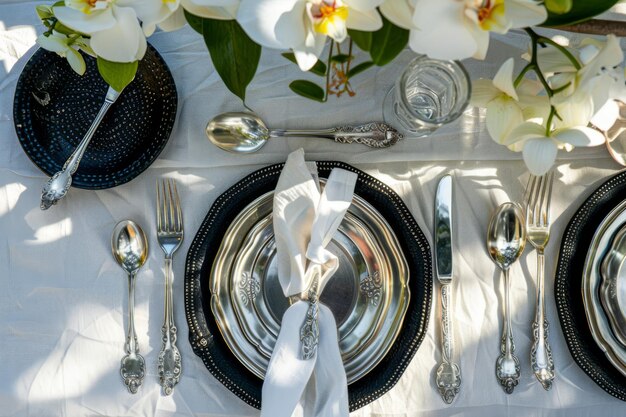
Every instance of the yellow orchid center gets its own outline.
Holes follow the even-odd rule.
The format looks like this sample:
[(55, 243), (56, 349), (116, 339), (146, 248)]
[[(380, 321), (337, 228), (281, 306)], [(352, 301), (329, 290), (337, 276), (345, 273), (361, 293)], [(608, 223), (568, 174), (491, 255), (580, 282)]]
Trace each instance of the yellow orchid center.
[(336, 31), (336, 27), (340, 25), (345, 26), (345, 22), (348, 16), (348, 8), (335, 1), (330, 2), (324, 1), (313, 7), (312, 14), (314, 25), (314, 29), (316, 32), (331, 36), (331, 38)]
[(505, 15), (505, 7), (504, 0), (478, 0), (474, 2), (474, 7), (473, 7), (478, 25), (484, 30), (491, 30), (494, 28), (502, 26)]
[(100, 10), (108, 8), (110, 4), (114, 0), (66, 0), (66, 6), (73, 8), (82, 12), (86, 14), (90, 14), (93, 10)]

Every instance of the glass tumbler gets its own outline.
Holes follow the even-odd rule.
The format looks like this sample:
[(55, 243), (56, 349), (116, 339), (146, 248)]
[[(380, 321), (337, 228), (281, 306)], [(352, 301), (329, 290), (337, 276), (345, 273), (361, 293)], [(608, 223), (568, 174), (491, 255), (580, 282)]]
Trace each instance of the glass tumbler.
[(384, 121), (402, 131), (409, 136), (418, 137), (428, 135), (441, 126), (455, 120), (461, 115), (468, 105), (471, 93), (471, 82), (465, 69), (460, 62), (432, 59), (425, 55), (421, 55), (412, 60), (403, 72), (399, 79), (386, 96), (383, 105)]

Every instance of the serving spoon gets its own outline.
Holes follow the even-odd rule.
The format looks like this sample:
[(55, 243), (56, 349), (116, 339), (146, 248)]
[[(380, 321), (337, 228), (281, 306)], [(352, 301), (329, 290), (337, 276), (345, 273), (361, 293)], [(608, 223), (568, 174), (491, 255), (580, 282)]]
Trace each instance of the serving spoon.
[(40, 208), (46, 210), (63, 198), (67, 193), (72, 183), (72, 176), (76, 171), (85, 152), (96, 130), (110, 107), (117, 99), (122, 91), (117, 91), (109, 85), (104, 102), (90, 127), (79, 144), (64, 164), (61, 170), (57, 172), (47, 181), (42, 190)]
[(511, 394), (519, 382), (520, 374), (520, 364), (518, 358), (514, 355), (515, 347), (512, 331), (511, 321), (509, 268), (520, 256), (524, 249), (526, 241), (526, 231), (521, 208), (517, 204), (509, 202), (500, 205), (492, 217), (488, 228), (487, 241), (487, 246), (489, 254), (496, 265), (503, 271), (505, 291), (504, 319), (502, 332), (500, 349), (501, 353), (496, 362), (496, 377), (506, 393)]
[(112, 236), (112, 250), (115, 260), (128, 273), (128, 303), (129, 319), (127, 339), (125, 345), (126, 354), (121, 361), (121, 374), (125, 384), (130, 392), (135, 394), (142, 383), (145, 373), (145, 359), (140, 355), (134, 324), (134, 296), (136, 273), (146, 261), (148, 256), (148, 241), (141, 227), (131, 220), (120, 221), (115, 227)]
[(358, 143), (376, 148), (382, 148), (392, 146), (403, 138), (402, 134), (387, 124), (378, 122), (351, 126), (345, 126), (316, 130), (292, 130), (276, 129), (270, 130), (260, 118), (252, 113), (238, 112), (229, 112), (218, 115), (207, 124), (206, 133), (210, 141), (221, 149), (234, 153), (253, 153), (262, 148), (271, 137), (301, 137), (330, 139), (340, 143)]

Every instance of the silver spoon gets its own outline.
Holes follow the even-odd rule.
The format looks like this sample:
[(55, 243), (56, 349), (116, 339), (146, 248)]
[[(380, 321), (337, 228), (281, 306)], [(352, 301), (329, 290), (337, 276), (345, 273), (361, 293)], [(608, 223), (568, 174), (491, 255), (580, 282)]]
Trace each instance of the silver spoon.
[(64, 164), (61, 170), (57, 172), (47, 181), (42, 190), (40, 209), (46, 210), (63, 198), (70, 188), (72, 181), (72, 176), (76, 171), (85, 152), (96, 130), (109, 108), (117, 99), (121, 93), (109, 86), (104, 102), (90, 127), (79, 144)]
[(516, 203), (503, 203), (492, 216), (488, 229), (487, 244), (488, 251), (492, 259), (503, 272), (505, 289), (505, 297), (504, 322), (502, 332), (500, 349), (501, 353), (496, 362), (496, 377), (506, 393), (510, 395), (519, 382), (520, 374), (520, 366), (518, 358), (514, 354), (515, 348), (511, 325), (509, 268), (520, 256), (524, 249), (526, 241), (526, 232), (521, 208)]
[(372, 147), (379, 148), (389, 147), (402, 139), (403, 135), (389, 125), (377, 122), (351, 126), (344, 126), (318, 130), (288, 130), (278, 129), (272, 130), (268, 129), (262, 120), (254, 114), (241, 112), (231, 112), (218, 115), (207, 124), (206, 133), (210, 141), (221, 149), (235, 153), (250, 153), (255, 152), (262, 148), (271, 137), (302, 137), (330, 139), (340, 143), (358, 143)]
[(121, 374), (129, 391), (134, 394), (142, 383), (145, 373), (145, 360), (139, 353), (134, 324), (134, 293), (137, 270), (145, 263), (148, 255), (148, 243), (145, 234), (139, 225), (129, 220), (125, 220), (118, 223), (115, 227), (112, 236), (112, 249), (115, 260), (128, 273), (128, 288), (129, 322), (128, 333), (125, 348), (127, 354), (121, 359)]

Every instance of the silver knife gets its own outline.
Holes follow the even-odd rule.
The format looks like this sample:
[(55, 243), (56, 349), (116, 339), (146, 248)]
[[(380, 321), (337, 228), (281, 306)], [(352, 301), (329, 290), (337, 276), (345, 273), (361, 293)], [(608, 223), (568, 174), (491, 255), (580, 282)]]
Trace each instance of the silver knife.
[(446, 175), (439, 181), (435, 202), (435, 220), (434, 229), (435, 251), (435, 270), (436, 276), (441, 285), (442, 361), (436, 372), (436, 385), (445, 403), (451, 404), (460, 389), (461, 381), (461, 373), (458, 364), (454, 363), (454, 346), (452, 320), (450, 311), (452, 306), (451, 287), (453, 275), (452, 228), (452, 179), (451, 175)]

